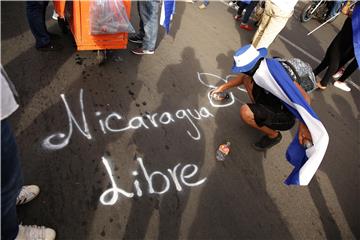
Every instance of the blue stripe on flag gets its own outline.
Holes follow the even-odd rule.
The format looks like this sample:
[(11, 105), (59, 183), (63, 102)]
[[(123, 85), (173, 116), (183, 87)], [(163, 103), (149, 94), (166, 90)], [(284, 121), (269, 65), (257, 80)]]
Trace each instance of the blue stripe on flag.
[[(319, 119), (316, 114), (310, 106), (306, 101), (303, 96), (299, 90), (293, 82), (289, 75), (281, 64), (277, 60), (271, 59), (266, 59), (269, 71), (277, 83), (282, 89), (286, 94), (289, 99), (294, 103), (301, 106), (315, 118)], [(300, 185), (299, 176), (299, 171), (306, 161), (308, 160), (305, 149), (299, 142), (298, 137), (298, 131), (293, 140), (289, 146), (286, 153), (286, 158), (294, 167), (292, 172), (285, 181), (287, 185), (293, 184)], [(304, 122), (298, 111), (284, 102), (285, 105), (294, 116), (303, 122)]]
[(360, 69), (360, 2), (357, 2), (354, 9), (352, 16), (352, 21), (353, 39), (354, 50), (355, 56), (359, 67)]
[[(319, 120), (318, 116), (317, 115), (306, 101), (303, 96), (299, 90), (295, 85), (289, 75), (281, 64), (277, 60), (273, 59), (266, 59), (267, 64), (271, 74), (277, 82), (277, 83), (283, 90), (287, 95), (288, 98), (294, 103), (301, 106), (307, 110), (312, 116), (313, 117)], [(297, 110), (294, 109), (290, 106), (285, 103), (285, 104), (289, 109), (299, 120), (303, 121)]]
[(170, 29), (170, 24), (172, 16), (175, 12), (175, 0), (164, 0), (163, 4), (164, 10), (164, 19), (162, 23), (160, 23), (166, 30), (167, 33), (169, 33)]

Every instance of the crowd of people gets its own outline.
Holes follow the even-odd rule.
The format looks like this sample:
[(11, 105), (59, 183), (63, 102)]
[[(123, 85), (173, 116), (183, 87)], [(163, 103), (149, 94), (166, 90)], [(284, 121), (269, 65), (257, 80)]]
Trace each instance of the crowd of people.
[[(256, 28), (249, 24), (252, 13), (256, 7), (262, 8), (263, 12), (258, 24), (258, 28), (250, 44), (243, 46), (235, 52), (232, 72), (238, 75), (235, 78), (213, 90), (211, 94), (212, 99), (222, 102), (226, 99), (226, 93), (229, 89), (243, 85), (246, 89), (250, 99), (249, 103), (240, 107), (240, 117), (247, 125), (262, 132), (264, 136), (253, 145), (255, 149), (263, 151), (279, 143), (282, 138), (281, 131), (289, 130), (295, 125), (296, 119), (300, 120), (297, 136), (289, 148), (288, 153), (291, 157), (291, 150), (296, 151), (291, 161), (296, 167), (294, 173), (288, 178), (287, 183), (305, 185), (309, 183), (325, 153), (328, 141), (328, 137), (325, 129), (322, 124), (317, 122), (317, 118), (310, 106), (310, 98), (308, 93), (318, 88), (324, 90), (333, 78), (337, 79), (333, 85), (345, 91), (351, 91), (345, 81), (358, 67), (353, 41), (353, 32), (355, 27), (350, 13), (344, 23), (341, 30), (331, 42), (321, 63), (312, 71), (309, 65), (298, 59), (279, 59), (267, 58), (267, 50), (280, 32), (286, 25), (293, 13), (298, 0), (267, 0), (263, 2), (244, 0), (229, 3), (238, 6), (234, 19), (240, 22), (239, 27), (250, 32)], [(44, 227), (19, 225), (16, 210), (17, 205), (26, 203), (32, 200), (39, 194), (40, 190), (38, 186), (32, 185), (23, 186), (22, 176), (17, 145), (9, 123), (7, 119), (18, 107), (15, 97), (17, 93), (5, 71), (1, 66), (1, 165), (1, 208), (2, 228), (1, 233), (2, 239), (54, 239), (56, 234), (53, 229)], [(160, 1), (138, 1), (137, 6), (140, 20), (138, 33), (131, 35), (129, 41), (140, 45), (131, 52), (137, 55), (150, 55), (155, 53), (158, 33), (158, 25)], [(45, 13), (49, 1), (26, 1), (26, 12), (30, 29), (35, 39), (35, 48), (40, 51), (56, 51), (61, 50), (62, 46), (54, 41), (58, 36), (47, 31), (45, 20)], [(316, 146), (317, 155), (307, 154), (306, 159), (312, 164), (311, 159), (317, 158), (310, 174), (303, 174), (300, 170), (304, 162), (305, 154), (299, 155), (299, 150), (304, 151), (314, 145)], [(267, 84), (272, 81), (283, 91), (279, 92)], [(210, 1), (203, 1), (199, 9), (205, 9)], [(320, 81), (319, 74), (326, 69), (325, 74)], [(360, 6), (356, 4), (356, 12)]]

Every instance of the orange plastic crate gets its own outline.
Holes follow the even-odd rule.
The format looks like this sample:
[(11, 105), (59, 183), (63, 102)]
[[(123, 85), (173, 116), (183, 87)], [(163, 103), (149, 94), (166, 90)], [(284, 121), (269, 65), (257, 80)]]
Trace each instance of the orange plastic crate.
[[(71, 2), (73, 5), (72, 14), (69, 19), (66, 19), (68, 22), (72, 33), (76, 42), (77, 50), (94, 50), (117, 49), (126, 49), (128, 40), (128, 33), (109, 34), (101, 35), (90, 35), (90, 7), (91, 1), (85, 1), (75, 0)], [(56, 0), (54, 3), (54, 8), (56, 12), (60, 18), (64, 18), (65, 14), (65, 7), (66, 1)], [(125, 7), (127, 12), (128, 17), (130, 20), (131, 1), (123, 1)]]

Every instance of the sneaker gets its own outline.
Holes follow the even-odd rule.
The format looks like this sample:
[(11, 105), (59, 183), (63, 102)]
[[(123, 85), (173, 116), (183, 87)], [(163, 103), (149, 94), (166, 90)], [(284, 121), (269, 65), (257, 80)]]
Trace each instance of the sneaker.
[(253, 146), (256, 150), (261, 151), (265, 151), (265, 150), (270, 148), (277, 144), (281, 141), (282, 137), (281, 133), (279, 132), (278, 131), (278, 136), (274, 138), (270, 138), (266, 135), (265, 135), (257, 142), (253, 144)]
[(131, 51), (133, 53), (137, 55), (150, 55), (154, 54), (154, 50), (147, 50), (140, 48), (136, 49), (135, 49)]
[(241, 15), (235, 15), (234, 18), (235, 20), (240, 21), (241, 19)]
[(343, 74), (345, 70), (345, 69), (346, 68), (342, 67), (333, 75), (331, 76), (336, 79), (340, 78)]
[(228, 4), (229, 7), (234, 7), (236, 4), (236, 2), (232, 1), (231, 0)]
[(205, 9), (207, 6), (205, 4), (201, 4), (199, 7), (199, 9)]
[(57, 21), (59, 16), (56, 12), (55, 9), (53, 12), (52, 19)]
[(334, 84), (334, 86), (344, 91), (349, 92), (351, 91), (351, 89), (347, 84), (347, 83), (339, 81), (335, 81)]
[(19, 205), (24, 204), (31, 201), (32, 200), (39, 194), (40, 190), (40, 189), (38, 186), (34, 185), (25, 185), (27, 186), (22, 186), (22, 188), (16, 200), (16, 205)]
[(322, 83), (318, 82), (316, 84), (318, 89), (323, 90), (325, 90), (327, 87), (320, 84)]
[(58, 44), (51, 42), (50, 43), (42, 47), (37, 47), (36, 49), (40, 51), (59, 51), (63, 49), (63, 46), (60, 44)]
[(130, 37), (127, 39), (131, 42), (141, 44), (143, 42), (142, 38), (139, 37), (135, 35), (135, 36)]
[(21, 225), (20, 223), (19, 228), (18, 234), (15, 239), (16, 240), (54, 240), (56, 236), (56, 232), (52, 229), (50, 228), (46, 228), (43, 226), (37, 226), (35, 225), (31, 226)]
[(249, 31), (253, 31), (254, 29), (254, 28), (247, 24), (243, 23), (241, 23), (239, 27), (242, 29)]

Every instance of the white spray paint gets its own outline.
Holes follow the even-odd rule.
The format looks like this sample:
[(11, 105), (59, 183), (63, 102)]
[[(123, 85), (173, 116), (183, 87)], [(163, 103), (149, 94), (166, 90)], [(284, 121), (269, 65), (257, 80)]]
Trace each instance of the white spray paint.
[[(57, 150), (62, 148), (68, 145), (68, 144), (73, 132), (73, 122), (77, 128), (83, 136), (90, 140), (92, 139), (92, 136), (89, 130), (86, 118), (84, 111), (83, 96), (83, 89), (80, 89), (80, 106), (82, 117), (83, 126), (84, 130), (79, 125), (70, 109), (64, 94), (60, 95), (65, 105), (67, 114), (68, 116), (69, 130), (67, 135), (61, 132), (53, 134), (46, 138), (43, 142), (43, 147), (52, 150)], [(54, 143), (57, 139), (60, 143)]]
[[(114, 205), (117, 201), (120, 193), (121, 194), (128, 198), (132, 198), (134, 195), (134, 193), (130, 193), (118, 187), (114, 179), (111, 169), (107, 160), (105, 157), (102, 157), (102, 161), (105, 166), (106, 169), (111, 181), (112, 187), (101, 194), (100, 198), (100, 202), (104, 205)], [(107, 200), (105, 199), (108, 194), (110, 194), (111, 193), (112, 195), (110, 200)]]
[[(111, 125), (114, 121), (119, 122), (123, 121), (123, 117), (117, 112), (113, 112), (108, 115), (103, 114), (99, 111), (95, 111), (95, 115), (98, 119), (99, 126), (103, 134), (124, 132), (132, 129), (136, 130), (142, 128), (146, 130), (153, 127), (156, 128), (160, 125), (166, 125), (176, 123), (176, 120), (186, 119), (194, 129), (193, 131), (189, 130), (186, 130), (187, 134), (194, 140), (199, 140), (201, 137), (200, 131), (193, 120), (197, 120), (199, 121), (213, 116), (206, 107), (201, 107), (198, 112), (196, 109), (192, 110), (188, 109), (184, 110), (181, 109), (176, 111), (174, 115), (168, 112), (148, 114), (143, 117), (141, 116), (135, 116), (128, 121), (127, 125), (117, 128)], [(67, 134), (61, 132), (53, 134), (44, 139), (42, 145), (45, 148), (51, 150), (57, 150), (65, 147), (68, 145), (73, 133), (74, 125), (84, 137), (90, 140), (93, 138), (90, 132), (84, 108), (83, 97), (83, 88), (80, 91), (80, 98), (79, 100), (83, 126), (81, 127), (71, 110), (64, 94), (60, 94), (65, 106), (68, 119), (69, 129)], [(144, 118), (148, 118), (149, 122), (145, 123)]]
[[(217, 75), (210, 73), (199, 73), (198, 71), (197, 75), (199, 80), (201, 84), (211, 89), (208, 93), (207, 95), (209, 102), (213, 108), (219, 108), (228, 107), (232, 105), (237, 101), (241, 103), (243, 103), (243, 102), (234, 96), (232, 92), (230, 92), (229, 91), (230, 101), (226, 103), (220, 104), (213, 102), (213, 101), (210, 95), (211, 90), (215, 89), (218, 87), (215, 85), (209, 84), (205, 82), (202, 78), (203, 74), (205, 76), (210, 76), (220, 80), (220, 81), (225, 82), (225, 83), (229, 81), (230, 78), (236, 77), (236, 75), (227, 75), (225, 79)], [(235, 88), (243, 92), (247, 92), (246, 90), (239, 87)]]
[[(180, 192), (183, 188), (181, 184), (188, 187), (194, 187), (199, 186), (205, 182), (207, 178), (206, 177), (192, 183), (187, 180), (195, 176), (198, 171), (198, 167), (193, 164), (186, 164), (181, 170), (178, 178), (177, 171), (181, 164), (177, 163), (173, 169), (167, 169), (170, 175), (170, 179), (169, 177), (163, 173), (159, 171), (155, 171), (149, 174), (143, 162), (142, 158), (138, 157), (136, 160), (140, 166), (142, 173), (146, 180), (148, 187), (148, 193), (160, 195), (164, 194), (168, 192), (171, 184), (170, 180), (171, 178), (173, 183), (174, 183), (176, 190)], [(134, 192), (128, 192), (118, 186), (115, 181), (108, 161), (105, 157), (102, 157), (102, 161), (105, 167), (110, 178), (111, 183), (111, 187), (103, 192), (100, 197), (100, 202), (104, 205), (114, 205), (119, 199), (120, 195), (127, 198), (134, 198)], [(156, 176), (160, 176), (162, 179), (164, 184), (162, 189), (155, 190), (153, 184), (153, 178)], [(136, 195), (139, 197), (143, 196), (143, 191), (140, 183), (138, 179), (134, 179), (134, 187), (136, 191)], [(136, 171), (133, 171), (131, 175), (136, 178), (140, 174)], [(190, 168), (194, 169), (188, 174), (186, 174), (187, 169), (191, 169)], [(111, 197), (107, 196), (111, 193)]]

